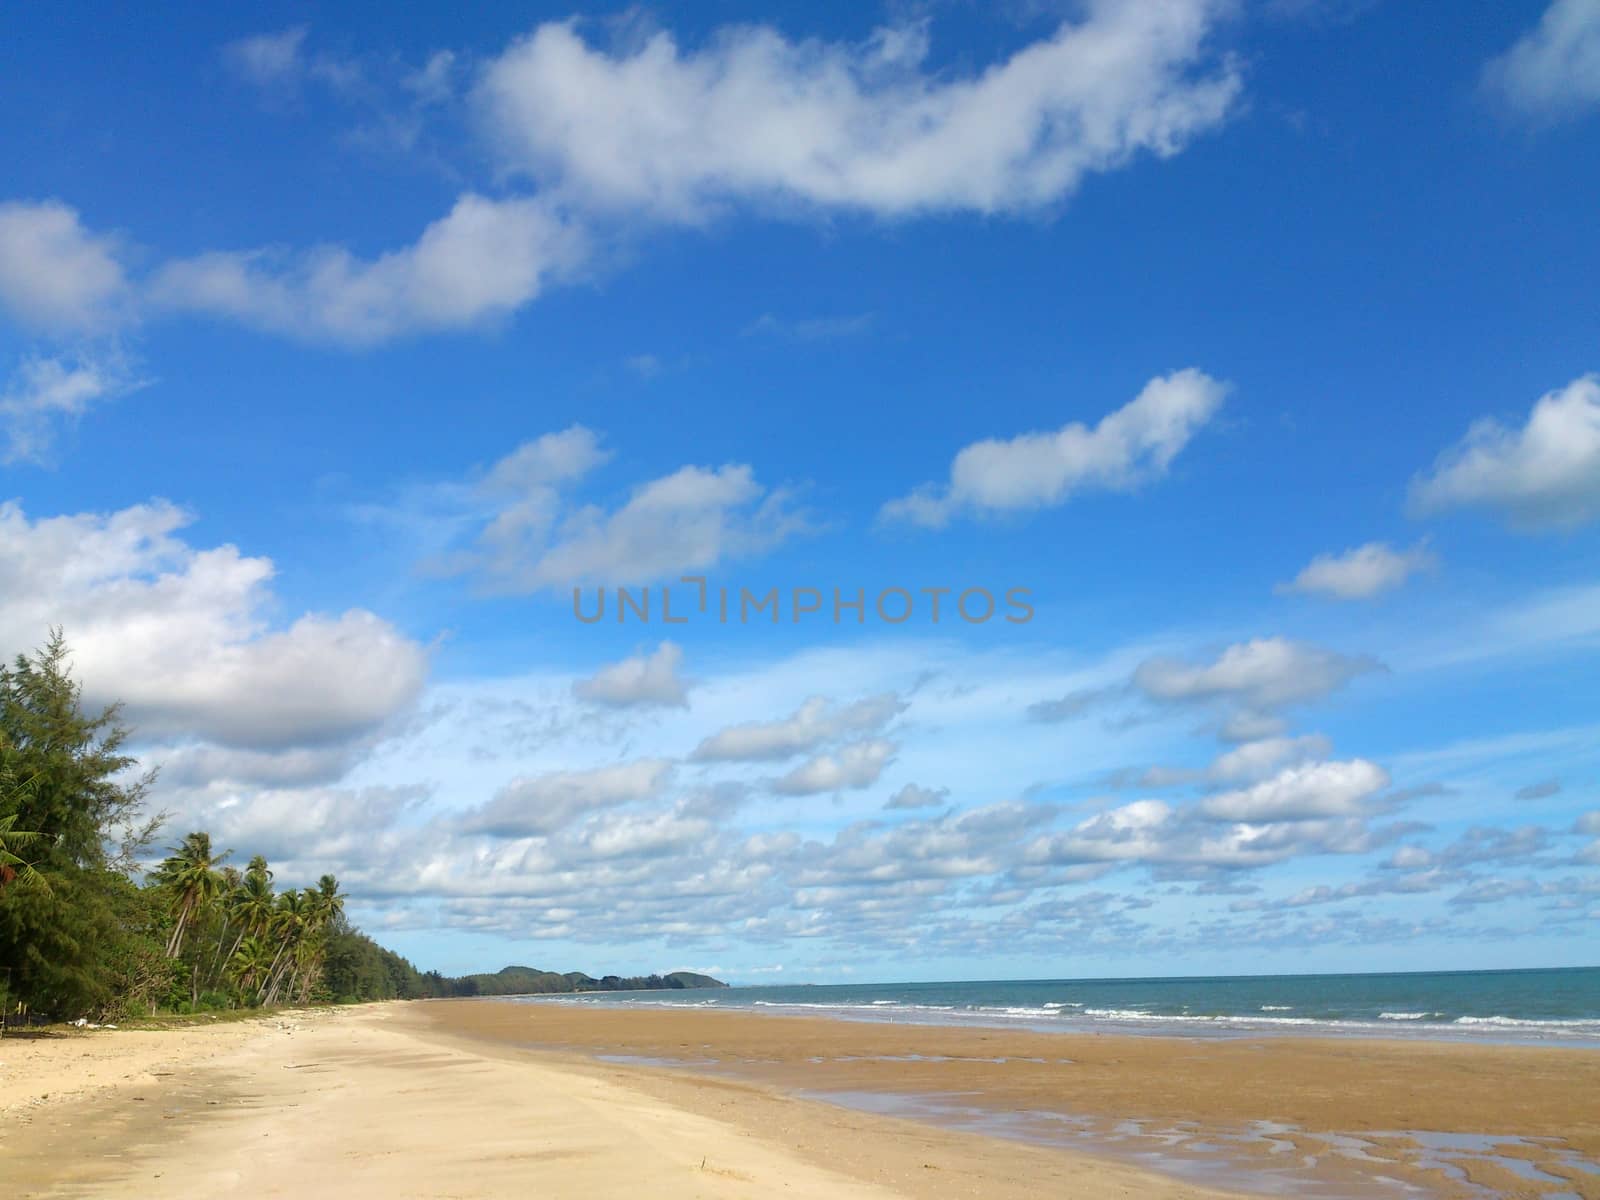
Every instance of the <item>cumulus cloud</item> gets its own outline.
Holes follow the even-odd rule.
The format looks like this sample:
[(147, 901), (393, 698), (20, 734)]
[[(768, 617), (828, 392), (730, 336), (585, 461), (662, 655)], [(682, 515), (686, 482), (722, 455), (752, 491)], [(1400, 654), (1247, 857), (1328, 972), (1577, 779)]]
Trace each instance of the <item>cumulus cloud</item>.
[(1133, 676), (1134, 685), (1152, 699), (1167, 702), (1225, 701), (1238, 703), (1251, 712), (1262, 712), (1321, 699), (1361, 675), (1380, 668), (1371, 658), (1348, 656), (1323, 648), (1274, 636), (1229, 646), (1211, 663), (1195, 664), (1167, 657), (1152, 658), (1139, 665)]
[(571, 487), (608, 456), (590, 431), (578, 427), (525, 444), (491, 469), (477, 491), (492, 510), (482, 522), (472, 549), (449, 556), (435, 565), (448, 573), (472, 573), (491, 591), (517, 594), (578, 584), (619, 585), (647, 583), (765, 552), (808, 527), (787, 490), (760, 485), (749, 465), (729, 464), (716, 468), (689, 466), (635, 487), (626, 501), (613, 509), (572, 501)]
[(948, 788), (934, 789), (923, 787), (915, 783), (908, 783), (902, 787), (885, 803), (884, 808), (888, 810), (906, 810), (941, 806), (948, 803), (950, 793)]
[(1016, 212), (1051, 205), (1072, 193), (1087, 175), (1115, 169), (1140, 156), (1169, 157), (1226, 119), (1241, 89), (1237, 70), (1207, 53), (1206, 40), (1221, 7), (1208, 0), (1166, 0), (1153, 4), (1102, 1), (1085, 16), (973, 77), (953, 78), (924, 68), (930, 44), (925, 25), (882, 30), (860, 46), (790, 41), (768, 26), (722, 28), (698, 49), (685, 50), (665, 31), (610, 53), (587, 44), (573, 22), (545, 24), (511, 46), (485, 71), (478, 97), (506, 162), (598, 209), (692, 222), (727, 203), (838, 208), (891, 217), (933, 211)]
[(367, 854), (403, 817), (417, 813), (427, 797), (427, 789), (417, 786), (397, 787), (375, 786), (359, 788), (271, 788), (237, 792), (214, 786), (185, 797), (167, 824), (169, 833), (190, 826), (208, 829), (219, 848), (233, 848), (293, 865), (304, 877), (316, 873), (320, 866), (336, 866), (348, 857)]
[(1162, 787), (1201, 782), (1216, 784), (1249, 782), (1264, 778), (1288, 764), (1323, 758), (1331, 751), (1331, 742), (1319, 733), (1297, 737), (1275, 736), (1245, 742), (1219, 755), (1213, 762), (1203, 769), (1160, 767), (1149, 768), (1138, 776), (1136, 782), (1144, 787)]
[(119, 257), (119, 242), (111, 236), (93, 234), (84, 228), (75, 209), (56, 201), (0, 203), (0, 305), (21, 323), (61, 332), (93, 331), (113, 323), (126, 296), (127, 282)]
[(491, 198), (468, 191), (458, 197), (449, 213), (428, 225), (414, 243), (365, 259), (334, 243), (296, 251), (279, 247), (212, 251), (162, 262), (138, 280), (127, 276), (117, 239), (85, 230), (75, 209), (53, 201), (0, 205), (0, 304), (25, 324), (74, 332), (95, 331), (166, 312), (224, 317), (254, 328), (307, 340), (365, 346), (404, 335), (465, 329), (502, 317), (534, 299), (549, 283), (571, 278), (591, 253), (584, 229), (556, 205), (540, 197)]
[(1413, 511), (1420, 515), (1464, 507), (1482, 506), (1498, 510), (1513, 527), (1529, 530), (1572, 528), (1600, 517), (1600, 375), (1588, 374), (1538, 399), (1522, 429), (1509, 429), (1490, 417), (1474, 423), (1463, 440), (1440, 456), (1431, 473), (1413, 481), (1410, 500)]
[(670, 773), (671, 763), (660, 759), (645, 759), (588, 770), (551, 772), (514, 779), (487, 803), (465, 814), (458, 825), (464, 832), (484, 834), (499, 838), (523, 838), (550, 834), (567, 826), (584, 815), (658, 796)]
[(141, 505), (108, 514), (82, 514), (32, 520), (14, 503), (0, 505), (0, 646), (12, 654), (39, 645), (51, 625), (64, 626), (89, 699), (94, 703), (124, 702), (129, 720), (145, 737), (187, 735), (234, 747), (261, 749), (337, 743), (368, 735), (416, 700), (428, 673), (428, 656), (423, 648), (375, 614), (357, 609), (340, 614), (307, 613), (284, 628), (270, 625), (272, 562), (244, 556), (233, 545), (198, 550), (176, 535), (192, 518), (165, 502)]
[(877, 733), (904, 710), (906, 704), (894, 693), (882, 693), (840, 707), (821, 696), (808, 698), (795, 713), (779, 721), (743, 723), (726, 728), (700, 741), (690, 757), (696, 761), (777, 761), (810, 751), (844, 736)]
[(1553, 0), (1536, 25), (1484, 68), (1484, 86), (1517, 114), (1540, 120), (1570, 118), (1600, 105), (1600, 4), (1593, 0)]
[(678, 672), (684, 658), (682, 648), (673, 642), (663, 642), (650, 654), (638, 654), (603, 668), (593, 676), (575, 683), (572, 690), (580, 700), (616, 707), (687, 706), (687, 684)]
[(1413, 574), (1437, 565), (1437, 557), (1423, 543), (1399, 552), (1383, 542), (1371, 542), (1339, 554), (1318, 555), (1290, 582), (1279, 586), (1279, 591), (1323, 595), (1342, 600), (1367, 599), (1400, 586)]
[(1202, 800), (1198, 809), (1208, 819), (1255, 823), (1358, 816), (1365, 812), (1365, 803), (1389, 784), (1389, 774), (1376, 764), (1361, 758), (1342, 762), (1324, 762), (1287, 768), (1275, 776), (1243, 790), (1226, 792)]
[(141, 756), (146, 762), (158, 766), (162, 788), (185, 790), (217, 785), (238, 789), (255, 787), (287, 789), (335, 782), (347, 773), (370, 747), (364, 742), (260, 750), (228, 748), (205, 744), (187, 744), (154, 747)]
[(772, 789), (779, 794), (796, 796), (870, 787), (875, 784), (886, 766), (892, 761), (899, 746), (885, 739), (864, 739), (841, 747), (836, 751), (817, 755), (772, 782)]
[[(1364, 782), (1358, 769), (1354, 779), (1339, 779), (1334, 771), (1318, 782), (1328, 785), (1327, 794), (1284, 784), (1281, 797), (1266, 791), (1236, 793), (1226, 808), (1207, 812), (1202, 805), (1177, 806), (1156, 800), (1139, 800), (1101, 812), (1066, 831), (1044, 834), (1027, 845), (1022, 858), (1033, 867), (1138, 864), (1188, 877), (1187, 873), (1252, 869), (1311, 855), (1368, 853), (1393, 836), (1395, 831), (1374, 830), (1364, 809), (1349, 798)], [(1224, 813), (1235, 809), (1263, 814), (1256, 820), (1231, 819)], [(1318, 809), (1326, 810), (1327, 816), (1298, 815)]]
[(492, 491), (513, 494), (526, 494), (582, 478), (592, 470), (610, 460), (612, 453), (601, 446), (599, 435), (580, 425), (574, 425), (563, 431), (545, 435), (527, 442), (493, 465), (484, 483)]
[(494, 199), (470, 193), (459, 196), (450, 213), (429, 225), (414, 244), (364, 260), (341, 246), (327, 245), (299, 252), (266, 249), (242, 252), (217, 251), (165, 264), (149, 283), (150, 302), (174, 310), (229, 317), (249, 326), (311, 340), (367, 345), (406, 334), (464, 329), (511, 312), (535, 298), (549, 281), (566, 276), (586, 255), (583, 233), (545, 201), (535, 198)]
[(46, 462), (61, 428), (74, 422), (96, 404), (124, 395), (142, 385), (119, 355), (79, 355), (74, 357), (51, 356), (26, 358), (0, 393), (0, 429), (6, 438), (0, 453), (0, 463)]
[(990, 515), (1059, 505), (1078, 492), (1089, 490), (1127, 491), (1164, 474), (1176, 456), (1219, 409), (1227, 388), (1201, 371), (1191, 368), (1152, 379), (1131, 402), (1102, 418), (1092, 429), (1075, 421), (1056, 431), (1026, 434), (1007, 440), (987, 440), (964, 447), (953, 460), (947, 485), (926, 485), (883, 506), (881, 518), (938, 528), (962, 511)]

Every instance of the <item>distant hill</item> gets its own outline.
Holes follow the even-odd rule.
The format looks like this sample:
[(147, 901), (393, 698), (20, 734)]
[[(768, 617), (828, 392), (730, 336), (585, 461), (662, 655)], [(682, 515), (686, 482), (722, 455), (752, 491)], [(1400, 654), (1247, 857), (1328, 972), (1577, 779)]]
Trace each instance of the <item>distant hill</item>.
[(684, 971), (676, 971), (670, 973), (665, 977), (671, 986), (686, 988), (703, 988), (726, 987), (731, 985), (707, 975)]
[(443, 981), (448, 994), (459, 996), (488, 995), (552, 994), (602, 991), (661, 990), (696, 988), (727, 987), (726, 983), (706, 975), (683, 971), (660, 975), (621, 977), (610, 975), (597, 978), (581, 972), (559, 973), (526, 966), (511, 965), (495, 973), (474, 974)]

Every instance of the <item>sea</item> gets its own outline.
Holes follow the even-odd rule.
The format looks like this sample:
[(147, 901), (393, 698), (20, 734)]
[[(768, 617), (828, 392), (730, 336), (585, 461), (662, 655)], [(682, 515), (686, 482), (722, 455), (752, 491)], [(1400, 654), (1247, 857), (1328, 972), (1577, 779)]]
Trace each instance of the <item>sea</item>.
[(1208, 1036), (1272, 1035), (1387, 1037), (1600, 1046), (1600, 967), (1501, 971), (1100, 979), (1068, 979), (764, 986), (505, 998), (525, 1002), (738, 1010), (856, 1020), (1017, 1027), (1060, 1032)]

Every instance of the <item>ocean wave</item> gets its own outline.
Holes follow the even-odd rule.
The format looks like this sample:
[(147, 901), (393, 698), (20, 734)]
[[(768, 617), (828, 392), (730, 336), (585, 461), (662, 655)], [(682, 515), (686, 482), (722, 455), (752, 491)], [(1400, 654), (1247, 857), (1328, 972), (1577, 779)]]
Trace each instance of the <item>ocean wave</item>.
[(1379, 1013), (1379, 1020), (1406, 1021), (1436, 1019), (1441, 1019), (1443, 1014), (1428, 1012), (1385, 1011)]
[(1480, 1025), (1523, 1028), (1556, 1028), (1600, 1031), (1600, 1020), (1590, 1019), (1538, 1019), (1520, 1018), (1498, 1015), (1489, 1016), (1462, 1016), (1455, 1019), (1454, 1024), (1463, 1025)]
[(1286, 1005), (1264, 1005), (1260, 1006), (1259, 1010), (1264, 1012), (1267, 1011), (1292, 1011), (1294, 1006)]

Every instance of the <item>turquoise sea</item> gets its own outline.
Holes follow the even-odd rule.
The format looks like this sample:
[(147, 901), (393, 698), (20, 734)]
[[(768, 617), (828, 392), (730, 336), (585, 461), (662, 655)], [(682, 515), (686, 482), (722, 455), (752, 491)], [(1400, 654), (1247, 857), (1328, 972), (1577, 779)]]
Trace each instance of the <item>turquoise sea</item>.
[(1538, 970), (1418, 973), (1111, 979), (1067, 979), (741, 987), (660, 992), (615, 992), (514, 999), (552, 1003), (739, 1009), (861, 1020), (1025, 1026), (1054, 1031), (1214, 1036), (1274, 1034), (1379, 1036), (1600, 1045), (1600, 967)]

